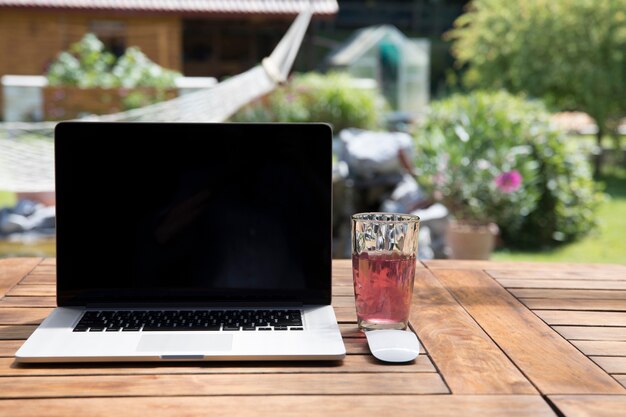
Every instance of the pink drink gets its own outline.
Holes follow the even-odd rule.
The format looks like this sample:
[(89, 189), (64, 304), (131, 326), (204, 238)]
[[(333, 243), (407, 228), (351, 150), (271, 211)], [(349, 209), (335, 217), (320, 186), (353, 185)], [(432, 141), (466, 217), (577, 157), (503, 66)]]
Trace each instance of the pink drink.
[(363, 252), (359, 254), (353, 254), (352, 260), (357, 316), (360, 327), (368, 329), (382, 329), (386, 328), (399, 329), (406, 328), (408, 321), (412, 295), (416, 263), (416, 256), (383, 251), (381, 252)]

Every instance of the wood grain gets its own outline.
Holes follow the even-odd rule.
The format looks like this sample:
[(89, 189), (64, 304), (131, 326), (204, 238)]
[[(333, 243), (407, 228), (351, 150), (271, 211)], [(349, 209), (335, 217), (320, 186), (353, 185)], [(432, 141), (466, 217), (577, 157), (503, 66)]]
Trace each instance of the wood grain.
[(626, 375), (615, 375), (616, 380), (621, 383), (625, 388), (626, 386)]
[(508, 395), (486, 396), (451, 396), (432, 395), (410, 396), (405, 395), (389, 396), (378, 395), (334, 396), (306, 395), (308, 396), (270, 396), (202, 397), (128, 398), (85, 398), (13, 400), (0, 401), (0, 414), (15, 417), (60, 417), (88, 415), (94, 417), (127, 416), (174, 417), (203, 417), (208, 415), (216, 417), (284, 417), (297, 415), (303, 417), (335, 416), (339, 417), (374, 416), (413, 417), (418, 416), (441, 417), (456, 416), (507, 417), (555, 417), (554, 413), (540, 396), (518, 396)]
[(56, 258), (45, 258), (41, 261), (40, 265), (45, 266), (56, 266), (57, 262), (56, 263)]
[(419, 394), (448, 393), (447, 388), (439, 375), (435, 373), (335, 373), (319, 374), (238, 374), (134, 375), (112, 376), (107, 375), (85, 376), (11, 377), (2, 378), (4, 388), (0, 392), (0, 398), (43, 398), (68, 397), (177, 396), (193, 394), (210, 396), (217, 395), (303, 395), (330, 394), (334, 395)]
[(386, 364), (379, 361), (370, 355), (349, 355), (342, 361), (263, 362), (231, 362), (171, 363), (90, 364), (19, 364), (11, 357), (0, 360), (0, 377), (9, 376), (50, 376), (73, 375), (133, 375), (166, 374), (238, 374), (242, 373), (257, 374), (280, 374), (287, 373), (300, 374), (323, 373), (435, 373), (436, 371), (428, 356), (420, 355), (415, 361), (405, 364)]
[(355, 308), (351, 307), (334, 307), (335, 314), (338, 322), (341, 323), (356, 323), (357, 321), (356, 312)]
[(13, 359), (17, 350), (21, 347), (25, 340), (0, 340), (0, 357), (7, 357)]
[(38, 265), (43, 260), (40, 258), (14, 258), (10, 259), (0, 259), (0, 298), (2, 297), (14, 286)]
[(587, 299), (620, 300), (626, 300), (626, 291), (620, 290), (596, 290), (588, 289), (584, 290), (574, 289), (509, 289), (510, 293), (519, 298), (529, 298), (568, 299)]
[(2, 325), (0, 328), (0, 340), (24, 340), (28, 338), (37, 327), (37, 325)]
[(508, 393), (527, 394), (536, 392), (534, 388), (493, 342), (435, 278), (430, 271), (422, 270), (416, 272), (414, 295), (410, 318), (411, 323), (421, 341), (430, 353), (433, 360), (440, 370), (454, 394), (478, 394), (493, 393), (504, 394)]
[(554, 310), (572, 310), (595, 311), (622, 311), (626, 312), (626, 300), (576, 299), (552, 299), (522, 298), (518, 299), (531, 309)]
[(44, 265), (40, 264), (32, 270), (31, 274), (48, 275), (52, 275), (52, 276), (56, 275), (56, 266), (50, 265)]
[(527, 288), (566, 289), (609, 289), (622, 290), (626, 289), (626, 281), (620, 281), (598, 280), (594, 281), (590, 280), (534, 280), (512, 279), (498, 279), (497, 281), (506, 288)]
[(359, 327), (355, 324), (357, 323), (339, 323), (339, 327), (343, 338), (363, 338), (366, 336), (357, 328)]
[(534, 313), (547, 323), (551, 325), (569, 325), (592, 326), (626, 326), (626, 312), (606, 312), (568, 311), (534, 310)]
[(333, 297), (334, 296), (345, 296), (354, 297), (354, 290), (353, 286), (349, 286), (345, 285), (347, 286), (334, 286), (332, 290)]
[(626, 327), (591, 327), (569, 326), (553, 326), (552, 328), (568, 340), (603, 340), (626, 341)]
[(591, 356), (591, 359), (604, 369), (607, 372), (612, 374), (615, 373), (626, 374), (626, 357), (595, 356)]
[(622, 395), (578, 395), (574, 396), (568, 395), (555, 395), (548, 398), (568, 417), (624, 417), (626, 408), (626, 396)]
[(56, 274), (37, 274), (31, 273), (22, 279), (20, 282), (21, 285), (45, 284), (50, 285), (56, 285)]
[(17, 285), (7, 292), (7, 296), (56, 296), (56, 289), (55, 285), (43, 284), (39, 284), (35, 285)]
[(591, 271), (587, 270), (569, 269), (528, 270), (520, 269), (505, 270), (495, 269), (488, 269), (485, 272), (492, 277), (498, 279), (522, 279), (545, 280), (611, 280), (626, 281), (626, 270), (602, 270), (598, 269)]
[(47, 307), (51, 308), (56, 307), (56, 297), (28, 296), (18, 297), (8, 296), (0, 299), (0, 308), (7, 307)]
[(53, 309), (47, 308), (10, 308), (0, 308), (0, 325), (27, 324), (39, 324), (51, 313)]
[[(475, 270), (438, 270), (434, 274), (507, 355), (544, 394), (605, 393), (626, 393), (624, 389), (594, 363), (556, 333), (484, 272)], [(436, 364), (439, 364), (431, 348), (431, 354)]]
[(527, 271), (538, 270), (542, 271), (551, 270), (564, 270), (589, 271), (593, 273), (599, 271), (614, 271), (626, 273), (626, 265), (614, 264), (564, 263), (527, 262), (511, 261), (488, 261), (466, 260), (441, 260), (425, 260), (421, 262), (428, 268), (432, 270), (439, 269), (453, 269), (466, 270), (470, 269), (477, 270), (510, 270), (517, 271), (522, 270)]
[(587, 355), (623, 356), (626, 356), (626, 341), (570, 341), (574, 345)]
[(332, 300), (332, 305), (335, 307), (344, 307), (355, 308), (355, 301), (354, 297), (348, 296), (334, 296)]

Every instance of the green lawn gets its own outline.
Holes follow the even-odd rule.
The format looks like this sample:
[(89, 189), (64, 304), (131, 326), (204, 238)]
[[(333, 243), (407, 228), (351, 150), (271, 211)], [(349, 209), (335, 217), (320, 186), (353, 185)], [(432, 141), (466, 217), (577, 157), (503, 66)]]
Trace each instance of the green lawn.
[(563, 262), (614, 263), (626, 264), (626, 169), (612, 169), (599, 180), (606, 185), (605, 191), (610, 198), (600, 207), (598, 214), (599, 228), (580, 241), (569, 244), (550, 251), (534, 252), (519, 252), (500, 250), (493, 255), (492, 259), (497, 260), (530, 261)]

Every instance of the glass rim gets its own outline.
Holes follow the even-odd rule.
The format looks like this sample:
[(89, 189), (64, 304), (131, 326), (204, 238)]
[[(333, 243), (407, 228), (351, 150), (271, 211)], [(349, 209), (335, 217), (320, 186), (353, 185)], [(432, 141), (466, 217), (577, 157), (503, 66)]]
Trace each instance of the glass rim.
[[(351, 216), (351, 220), (356, 221), (380, 223), (420, 223), (420, 217), (416, 215), (403, 213), (383, 212), (364, 212), (362, 213), (356, 213)], [(374, 218), (369, 217), (375, 217), (377, 216), (396, 217), (396, 219), (380, 218), (382, 219)]]

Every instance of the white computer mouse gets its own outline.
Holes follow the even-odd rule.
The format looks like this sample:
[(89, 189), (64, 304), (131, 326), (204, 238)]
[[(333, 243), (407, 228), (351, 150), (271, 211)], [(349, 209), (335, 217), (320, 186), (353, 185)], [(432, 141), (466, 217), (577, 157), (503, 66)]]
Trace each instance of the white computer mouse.
[(365, 332), (370, 350), (377, 359), (387, 362), (408, 362), (415, 359), (419, 354), (420, 347), (419, 342), (416, 336), (413, 332), (400, 330), (391, 330), (370, 330)]

